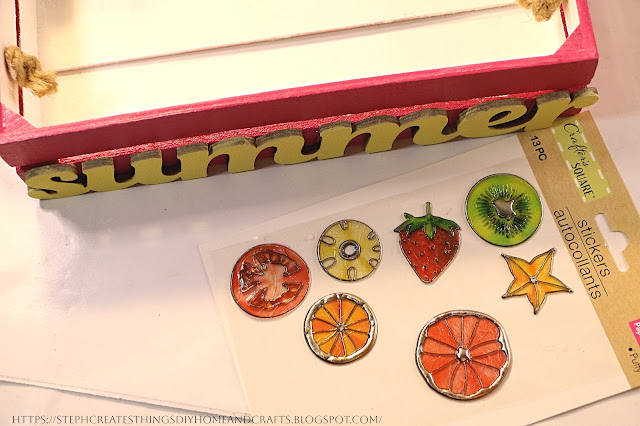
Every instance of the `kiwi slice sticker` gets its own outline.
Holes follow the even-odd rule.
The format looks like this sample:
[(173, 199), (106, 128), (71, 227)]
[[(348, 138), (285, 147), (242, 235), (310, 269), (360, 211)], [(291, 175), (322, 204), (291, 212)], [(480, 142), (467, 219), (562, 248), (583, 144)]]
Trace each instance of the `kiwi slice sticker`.
[(519, 177), (511, 174), (495, 174), (486, 177), (477, 182), (470, 191), (466, 201), (466, 217), (471, 227), (477, 235), (489, 243), (502, 247), (518, 245), (533, 235), (538, 228), (542, 218), (542, 203), (538, 194), (531, 184)]

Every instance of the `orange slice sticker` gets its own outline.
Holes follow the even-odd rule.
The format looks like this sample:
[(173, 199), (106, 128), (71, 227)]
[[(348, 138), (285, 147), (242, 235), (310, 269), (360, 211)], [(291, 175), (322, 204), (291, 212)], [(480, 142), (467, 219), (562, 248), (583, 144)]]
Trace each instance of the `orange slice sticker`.
[(240, 308), (251, 315), (262, 318), (269, 318), (282, 315), (296, 308), (307, 294), (310, 282), (310, 273), (307, 265), (297, 253), (287, 247), (277, 244), (266, 244), (256, 246), (244, 253), (236, 263), (233, 270), (231, 280), (231, 292), (233, 298)]
[(416, 354), (418, 368), (430, 386), (439, 393), (454, 399), (465, 400), (478, 398), (492, 391), (501, 384), (510, 366), (510, 349), (505, 331), (497, 321), (488, 315), (474, 311), (449, 311), (435, 317), (425, 325), (420, 334)]
[(305, 335), (310, 348), (320, 358), (331, 363), (346, 363), (356, 360), (370, 351), (374, 344), (377, 336), (377, 325), (375, 317), (369, 305), (357, 296), (345, 293), (334, 293), (326, 296), (316, 302), (309, 311), (305, 320)]

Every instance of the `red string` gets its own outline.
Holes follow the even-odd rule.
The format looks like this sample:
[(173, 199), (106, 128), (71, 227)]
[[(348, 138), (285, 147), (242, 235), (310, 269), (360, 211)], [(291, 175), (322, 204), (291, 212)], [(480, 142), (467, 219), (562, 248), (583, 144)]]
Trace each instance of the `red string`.
[(565, 37), (568, 38), (569, 36), (568, 29), (565, 16), (564, 9), (563, 5), (561, 3), (560, 8), (560, 13), (562, 21)]
[[(21, 48), (21, 37), (20, 14), (20, 9), (19, 0), (15, 0), (15, 16), (16, 38), (16, 45)], [(23, 91), (22, 87), (18, 87), (18, 94), (19, 114), (24, 117), (24, 104)]]

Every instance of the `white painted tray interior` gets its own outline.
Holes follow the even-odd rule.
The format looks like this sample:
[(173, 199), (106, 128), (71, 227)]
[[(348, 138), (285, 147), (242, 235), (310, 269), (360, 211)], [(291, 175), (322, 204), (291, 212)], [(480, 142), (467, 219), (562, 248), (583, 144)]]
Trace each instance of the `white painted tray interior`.
[[(454, 2), (406, 0), (399, 3), (380, 0), (329, 0), (322, 2), (239, 0), (231, 4), (190, 0), (180, 2), (129, 0), (101, 1), (35, 0), (22, 6), (23, 47), (39, 56), (45, 68), (58, 71), (59, 93), (41, 100), (25, 95), (25, 117), (34, 125), (45, 126), (156, 108), (307, 85), (485, 62), (547, 55), (556, 51), (566, 39), (562, 22), (558, 14), (549, 22), (539, 23), (511, 0), (458, 0)], [(577, 24), (570, 21), (570, 31)]]

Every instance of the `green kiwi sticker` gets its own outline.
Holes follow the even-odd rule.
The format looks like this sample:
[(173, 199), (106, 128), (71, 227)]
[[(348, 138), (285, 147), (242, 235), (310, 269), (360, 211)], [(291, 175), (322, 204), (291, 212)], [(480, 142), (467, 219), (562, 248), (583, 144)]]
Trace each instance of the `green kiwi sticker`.
[(495, 174), (483, 178), (474, 185), (467, 196), (466, 205), (466, 214), (468, 222), (476, 234), (489, 243), (504, 247), (517, 245), (525, 241), (535, 233), (542, 219), (542, 203), (538, 194), (531, 184), (519, 177), (511, 174)]

